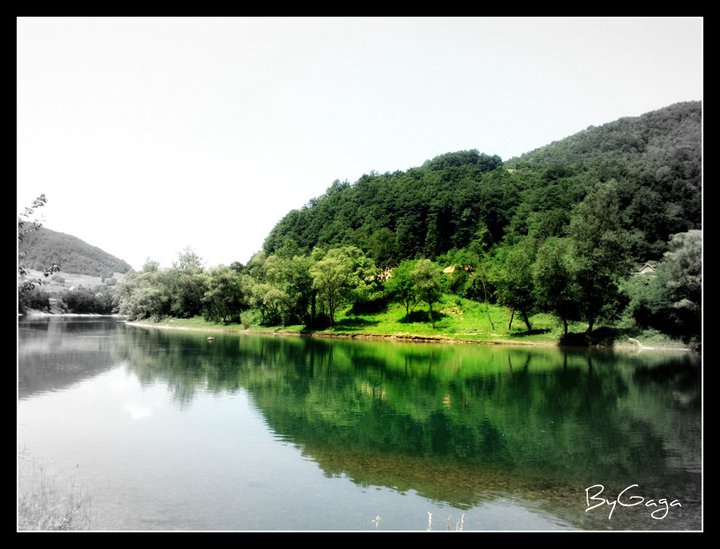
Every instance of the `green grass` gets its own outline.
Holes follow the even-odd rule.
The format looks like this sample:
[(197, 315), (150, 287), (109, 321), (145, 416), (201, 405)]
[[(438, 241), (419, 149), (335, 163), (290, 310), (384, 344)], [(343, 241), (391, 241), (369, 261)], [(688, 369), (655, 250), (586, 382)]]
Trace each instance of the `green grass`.
[[(435, 329), (430, 321), (426, 304), (418, 305), (407, 319), (403, 305), (390, 303), (385, 311), (368, 314), (353, 314), (349, 307), (336, 313), (335, 326), (311, 332), (318, 335), (346, 337), (391, 337), (413, 339), (433, 339), (469, 342), (480, 342), (552, 345), (561, 343), (572, 346), (623, 344), (670, 348), (686, 348), (683, 343), (653, 330), (640, 331), (637, 327), (631, 328), (620, 326), (597, 326), (590, 341), (584, 334), (588, 324), (581, 322), (569, 322), (569, 337), (563, 338), (562, 324), (553, 314), (539, 313), (530, 317), (533, 332), (528, 332), (521, 318), (516, 313), (512, 329), (508, 329), (510, 310), (498, 305), (480, 303), (446, 294), (434, 305)], [(308, 329), (301, 325), (281, 326), (268, 326), (252, 325), (247, 327), (241, 323), (210, 322), (200, 317), (188, 318), (165, 318), (158, 322), (148, 319), (138, 322), (143, 325), (207, 332), (244, 332), (266, 334), (308, 334)]]
[[(336, 325), (324, 332), (348, 335), (389, 335), (415, 337), (444, 338), (467, 341), (491, 341), (556, 343), (562, 334), (562, 327), (556, 318), (547, 314), (538, 314), (530, 318), (534, 330), (529, 334), (526, 327), (517, 314), (514, 320), (512, 329), (508, 329), (510, 315), (509, 310), (501, 306), (484, 304), (450, 295), (444, 295), (440, 302), (434, 305), (435, 329), (430, 321), (428, 307), (424, 304), (415, 308), (408, 320), (404, 306), (392, 302), (385, 311), (380, 313), (355, 315), (346, 310), (337, 314)], [(570, 328), (584, 330), (586, 325), (579, 324)]]
[[(371, 314), (352, 314), (350, 308), (336, 312), (335, 326), (313, 332), (322, 335), (351, 336), (391, 336), (412, 338), (447, 339), (462, 341), (555, 344), (562, 337), (562, 324), (552, 315), (543, 313), (531, 316), (532, 332), (528, 333), (522, 319), (516, 314), (511, 331), (507, 328), (510, 316), (509, 309), (496, 305), (484, 304), (450, 295), (444, 295), (439, 303), (434, 304), (435, 329), (430, 321), (426, 304), (418, 305), (407, 319), (403, 305), (390, 303), (385, 311)], [(246, 331), (245, 325), (238, 323), (227, 324), (206, 321), (201, 316), (188, 319), (168, 318), (156, 323), (150, 320), (141, 320), (141, 324), (206, 331)], [(307, 333), (306, 329), (301, 325), (268, 327), (253, 325), (247, 331), (255, 333)], [(583, 332), (588, 325), (581, 323), (571, 323), (570, 330), (574, 332)]]

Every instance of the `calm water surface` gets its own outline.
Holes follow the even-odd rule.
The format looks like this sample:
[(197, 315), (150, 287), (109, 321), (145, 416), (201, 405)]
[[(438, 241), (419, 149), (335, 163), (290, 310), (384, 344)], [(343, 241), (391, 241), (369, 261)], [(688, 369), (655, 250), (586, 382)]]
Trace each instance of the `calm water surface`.
[[(686, 353), (620, 353), (486, 346), (427, 345), (216, 334), (210, 343), (206, 335), (137, 328), (113, 320), (57, 318), (21, 321), (19, 330), (18, 451), (38, 461), (57, 479), (88, 493), (95, 530), (376, 530), (373, 520), (380, 515), (379, 530), (427, 530), (430, 512), (433, 530), (456, 529), (461, 519), (463, 530), (650, 529), (699, 529), (701, 525), (701, 390), (699, 357)], [(612, 500), (628, 485), (639, 485), (625, 493), (625, 503), (643, 502), (631, 507), (600, 506), (587, 512), (586, 487), (603, 484), (602, 496)], [(663, 513), (662, 497), (681, 503)]]

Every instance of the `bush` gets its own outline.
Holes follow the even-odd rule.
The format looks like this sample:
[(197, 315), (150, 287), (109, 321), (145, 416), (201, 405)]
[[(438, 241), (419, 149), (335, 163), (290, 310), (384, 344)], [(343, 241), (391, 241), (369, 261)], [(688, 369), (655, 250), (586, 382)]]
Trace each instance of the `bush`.
[(253, 309), (241, 312), (240, 319), (242, 325), (246, 329), (250, 328), (251, 326), (261, 324), (262, 318), (259, 312)]
[(82, 288), (65, 292), (62, 296), (62, 300), (69, 312), (80, 314), (111, 314), (113, 309), (112, 297), (108, 292), (96, 294), (88, 289)]
[(30, 309), (41, 311), (50, 312), (50, 307), (49, 296), (46, 291), (39, 287), (34, 287), (31, 289), (21, 290), (19, 295), (20, 303), (20, 310), (23, 311)]

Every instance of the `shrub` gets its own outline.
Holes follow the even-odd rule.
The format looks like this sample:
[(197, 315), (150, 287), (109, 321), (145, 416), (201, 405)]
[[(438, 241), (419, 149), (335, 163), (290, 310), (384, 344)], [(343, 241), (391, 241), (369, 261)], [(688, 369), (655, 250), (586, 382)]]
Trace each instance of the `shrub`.
[(34, 288), (20, 292), (20, 307), (22, 311), (30, 309), (48, 312), (50, 309), (49, 295), (46, 291), (39, 287), (34, 287)]

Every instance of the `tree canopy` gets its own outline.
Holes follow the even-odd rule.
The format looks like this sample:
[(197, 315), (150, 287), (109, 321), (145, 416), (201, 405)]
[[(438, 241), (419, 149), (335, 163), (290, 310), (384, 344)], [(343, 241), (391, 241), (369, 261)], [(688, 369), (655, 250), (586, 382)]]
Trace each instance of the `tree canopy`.
[(472, 150), (443, 154), (407, 171), (365, 174), (354, 183), (335, 181), (323, 196), (310, 200), (305, 207), (289, 212), (268, 234), (263, 250), (271, 255), (291, 241), (300, 253), (308, 254), (314, 247), (357, 246), (382, 266), (397, 266), (403, 259), (436, 258), (451, 250), (469, 246), (479, 228), (486, 228), (491, 243), (528, 235), (540, 240), (568, 235), (572, 212), (598, 184), (614, 181), (619, 228), (630, 232), (628, 257), (637, 262), (661, 258), (671, 235), (701, 227), (700, 210), (701, 183), (701, 106), (699, 102), (679, 103), (635, 118), (626, 118), (590, 129), (503, 163), (499, 157)]

